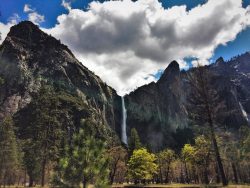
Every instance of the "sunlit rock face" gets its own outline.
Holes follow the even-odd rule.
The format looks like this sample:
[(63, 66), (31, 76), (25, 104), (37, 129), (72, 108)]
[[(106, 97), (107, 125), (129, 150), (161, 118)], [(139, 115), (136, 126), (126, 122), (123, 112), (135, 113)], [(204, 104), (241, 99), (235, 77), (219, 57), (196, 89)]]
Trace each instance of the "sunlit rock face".
[[(158, 150), (167, 146), (174, 147), (179, 142), (175, 130), (193, 127), (188, 122), (187, 112), (190, 107), (188, 104), (188, 98), (192, 97), (188, 83), (187, 74), (192, 74), (192, 70), (186, 71), (180, 71), (179, 68), (178, 63), (174, 61), (166, 69), (158, 82), (143, 86), (139, 88), (125, 97), (125, 101), (127, 102), (127, 112), (128, 116), (127, 121), (128, 133), (134, 126), (138, 131), (143, 142), (153, 148), (153, 150)], [(226, 115), (218, 118), (219, 126), (225, 130), (236, 130), (243, 125), (249, 124), (250, 114), (250, 53), (246, 53), (227, 62), (220, 58), (213, 64), (206, 67), (211, 72), (213, 76), (211, 79), (212, 86), (218, 93), (220, 99), (224, 102)]]
[[(37, 26), (30, 22), (24, 21), (12, 27), (7, 37), (0, 47), (0, 77), (4, 79), (4, 83), (0, 88), (0, 120), (9, 115), (14, 115), (27, 106), (32, 100), (32, 94), (39, 92), (42, 82), (52, 85), (55, 89), (72, 94), (73, 96), (80, 97), (83, 102), (88, 106), (87, 113), (76, 112), (72, 112), (69, 117), (70, 121), (75, 121), (71, 124), (79, 124), (80, 118), (84, 118), (87, 114), (94, 114), (101, 123), (106, 125), (108, 130), (120, 132), (121, 106), (120, 97), (116, 94), (115, 90), (108, 86), (97, 76), (85, 67), (77, 60), (69, 49), (59, 41), (41, 31)], [(72, 107), (68, 106), (69, 110)]]

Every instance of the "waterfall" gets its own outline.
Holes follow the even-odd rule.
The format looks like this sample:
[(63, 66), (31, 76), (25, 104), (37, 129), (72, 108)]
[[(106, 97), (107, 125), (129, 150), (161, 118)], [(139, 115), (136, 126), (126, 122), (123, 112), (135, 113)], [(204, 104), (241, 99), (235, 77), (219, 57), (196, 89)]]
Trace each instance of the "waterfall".
[(243, 115), (248, 123), (249, 121), (250, 123), (250, 120), (248, 118), (249, 115), (247, 113), (244, 109), (240, 101), (239, 104), (239, 105)]
[(121, 126), (122, 126), (121, 128), (122, 132), (121, 139), (123, 143), (127, 145), (128, 144), (127, 141), (126, 125), (127, 114), (124, 100), (124, 97), (121, 97), (122, 101), (122, 122)]

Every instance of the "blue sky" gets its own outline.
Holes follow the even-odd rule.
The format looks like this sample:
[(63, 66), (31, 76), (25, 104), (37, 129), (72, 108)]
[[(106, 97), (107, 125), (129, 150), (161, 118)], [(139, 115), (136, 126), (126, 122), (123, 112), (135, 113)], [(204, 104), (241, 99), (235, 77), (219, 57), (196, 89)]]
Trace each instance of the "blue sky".
[[(44, 17), (44, 21), (39, 24), (41, 28), (48, 29), (47, 32), (60, 39), (71, 49), (82, 62), (87, 62), (85, 65), (96, 73), (105, 81), (119, 91), (126, 92), (160, 77), (161, 73), (170, 61), (183, 59), (190, 64), (191, 58), (185, 56), (188, 51), (178, 56), (174, 53), (170, 53), (171, 48), (167, 49), (169, 53), (167, 58), (162, 55), (161, 49), (157, 51), (152, 47), (145, 45), (139, 47), (145, 48), (143, 51), (134, 46), (133, 42), (127, 42), (124, 40), (134, 40), (133, 37), (129, 37), (125, 34), (133, 31), (137, 31), (136, 27), (131, 29), (134, 19), (132, 16), (130, 22), (124, 22), (125, 26), (128, 30), (122, 34), (124, 27), (120, 27), (115, 21), (122, 16), (122, 14), (114, 19), (114, 24), (121, 33), (119, 40), (115, 38), (108, 38), (111, 36), (103, 28), (98, 26), (104, 21), (95, 24), (95, 29), (88, 33), (92, 27), (87, 27), (80, 33), (81, 29), (75, 30), (80, 38), (75, 40), (71, 39), (75, 35), (66, 35), (62, 32), (67, 32), (61, 23), (56, 27), (58, 16), (64, 14), (68, 16), (64, 21), (68, 20), (72, 21), (72, 26), (77, 26), (73, 22), (81, 22), (87, 15), (83, 16), (84, 12), (92, 13), (88, 8), (89, 0), (66, 0), (71, 2), (71, 9), (82, 9), (80, 16), (76, 12), (67, 10), (62, 4), (62, 0), (0, 0), (0, 23), (7, 24), (12, 16), (17, 14), (21, 20), (27, 20), (29, 12), (24, 12), (24, 7), (26, 3), (33, 11)], [(220, 44), (213, 48), (212, 44), (209, 44), (214, 55), (209, 55), (209, 60), (213, 61), (222, 56), (226, 61), (232, 57), (250, 50), (250, 26), (238, 33), (235, 40), (230, 39), (224, 46)], [(196, 7), (208, 4), (208, 0), (159, 0), (165, 9), (174, 9), (173, 7), (184, 5), (187, 7), (186, 13)], [(151, 29), (157, 28), (161, 30), (155, 30), (157, 35), (163, 35), (158, 31), (166, 29), (170, 34), (164, 33), (171, 36), (171, 29), (156, 26)], [(243, 0), (243, 7), (245, 8), (250, 4), (250, 0)], [(190, 40), (182, 49), (192, 46), (194, 42)], [(241, 0), (217, 0), (225, 3), (228, 1), (235, 3)], [(189, 50), (195, 49), (199, 51), (198, 46), (202, 44), (196, 44)], [(127, 5), (117, 5), (110, 3), (111, 6), (126, 7), (129, 9)], [(210, 51), (201, 46), (201, 50), (205, 53)], [(122, 58), (128, 59), (128, 64), (121, 60)], [(109, 16), (114, 13), (106, 7), (108, 12), (111, 11)], [(209, 11), (209, 5), (203, 9)], [(210, 0), (209, 1), (215, 4), (216, 0)], [(78, 19), (73, 16), (75, 14), (80, 17)], [(106, 37), (98, 37), (104, 33)], [(96, 41), (104, 42), (96, 45)], [(99, 28), (101, 33), (95, 33)], [(178, 44), (178, 38), (173, 42)], [(171, 40), (165, 36), (161, 39), (166, 39)], [(197, 52), (196, 55), (203, 56)], [(223, 34), (223, 27), (220, 32)], [(94, 51), (87, 51), (94, 48)], [(174, 12), (178, 14), (175, 8)], [(132, 57), (130, 51), (133, 51)], [(148, 75), (154, 75), (152, 78)], [(146, 81), (145, 78), (151, 78)], [(222, 9), (221, 14), (225, 11)], [(181, 50), (180, 46), (176, 46)], [(112, 62), (112, 66), (108, 65)], [(209, 38), (210, 36), (203, 35)], [(203, 43), (206, 44), (206, 39)], [(111, 72), (109, 67), (112, 67)], [(146, 0), (148, 2), (153, 0)], [(144, 64), (140, 63), (142, 60)], [(103, 44), (107, 45), (102, 47)], [(113, 19), (109, 18), (109, 21)], [(155, 38), (149, 38), (150, 40)], [(84, 44), (86, 40), (86, 46)], [(182, 67), (188, 68), (182, 65)]]

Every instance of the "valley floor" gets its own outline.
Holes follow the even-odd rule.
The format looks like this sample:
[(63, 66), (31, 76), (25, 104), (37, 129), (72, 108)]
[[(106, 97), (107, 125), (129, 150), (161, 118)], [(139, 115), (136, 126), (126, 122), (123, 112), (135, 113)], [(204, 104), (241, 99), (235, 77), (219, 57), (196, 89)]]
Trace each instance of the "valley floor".
[[(134, 186), (136, 185), (128, 185), (122, 184), (124, 185), (119, 184), (121, 185), (113, 185), (112, 188), (127, 188), (125, 187), (132, 188), (141, 187), (158, 188), (204, 188), (202, 187), (211, 188), (219, 188), (224, 186), (218, 185), (211, 185), (205, 186), (206, 185), (189, 184), (164, 184), (166, 185), (162, 184), (164, 185), (158, 184), (152, 184), (144, 186), (143, 185), (139, 186), (141, 185)], [(227, 186), (225, 187), (227, 188), (250, 188), (250, 185), (229, 185)]]
[[(155, 188), (222, 188), (224, 187), (220, 185), (212, 185), (204, 186), (206, 185), (189, 184), (161, 184), (152, 184), (144, 186), (142, 185), (134, 185), (120, 184), (116, 184), (111, 187), (113, 188), (138, 188), (142, 187)], [(250, 185), (229, 185), (225, 187), (224, 188), (250, 188)], [(22, 186), (6, 186), (6, 188), (25, 188)], [(36, 188), (41, 188), (40, 186), (36, 186)], [(93, 186), (89, 186), (89, 188), (94, 188)], [(43, 187), (46, 188), (50, 188), (48, 187)]]

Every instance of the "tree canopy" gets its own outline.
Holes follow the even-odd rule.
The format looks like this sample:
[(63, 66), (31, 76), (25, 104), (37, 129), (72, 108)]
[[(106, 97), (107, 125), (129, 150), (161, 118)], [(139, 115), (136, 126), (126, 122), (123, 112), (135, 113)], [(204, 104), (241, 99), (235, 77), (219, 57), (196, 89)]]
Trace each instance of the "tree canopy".
[(11, 177), (13, 174), (20, 164), (19, 163), (19, 159), (20, 153), (18, 153), (18, 148), (13, 125), (14, 125), (13, 121), (11, 117), (6, 117), (2, 123), (0, 125), (0, 185), (5, 185), (7, 181), (6, 177)]
[(106, 153), (105, 144), (103, 140), (97, 138), (95, 132), (93, 132), (93, 126), (90, 121), (83, 121), (83, 125), (73, 136), (72, 140), (67, 143), (64, 149), (63, 155), (60, 158), (59, 163), (57, 169), (57, 173), (55, 177), (55, 184), (56, 184), (62, 187), (80, 187), (82, 183), (84, 188), (91, 182), (97, 186), (109, 183), (108, 182), (107, 177), (109, 172), (108, 169), (108, 160), (105, 154)]
[(133, 154), (129, 160), (128, 163), (128, 176), (136, 182), (134, 183), (138, 183), (138, 181), (151, 180), (153, 177), (157, 172), (158, 166), (156, 163), (156, 157), (154, 154), (150, 153), (144, 148), (141, 149), (135, 150), (134, 150)]

